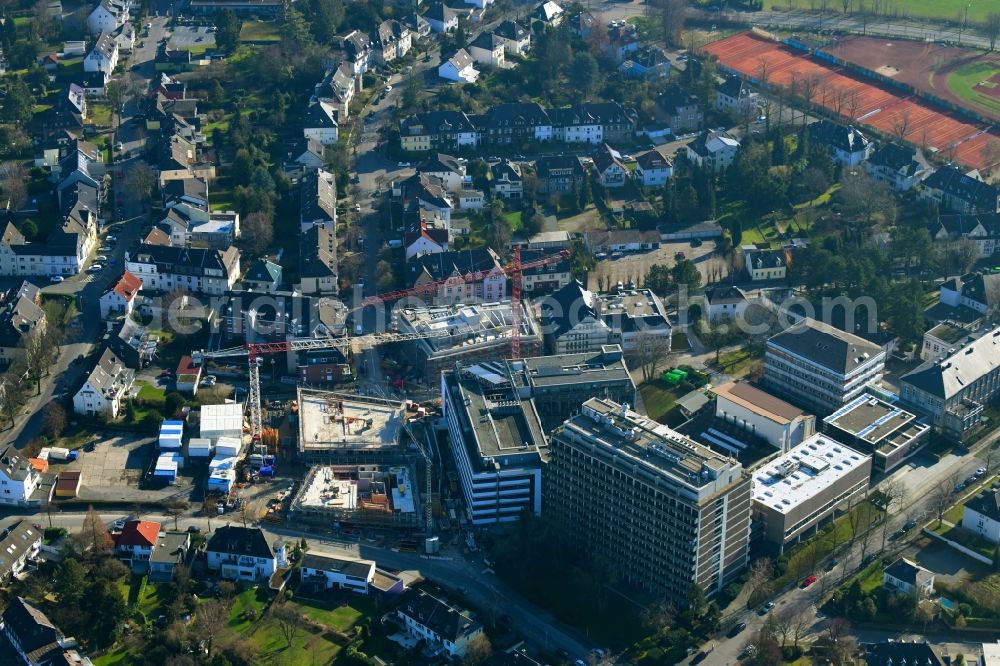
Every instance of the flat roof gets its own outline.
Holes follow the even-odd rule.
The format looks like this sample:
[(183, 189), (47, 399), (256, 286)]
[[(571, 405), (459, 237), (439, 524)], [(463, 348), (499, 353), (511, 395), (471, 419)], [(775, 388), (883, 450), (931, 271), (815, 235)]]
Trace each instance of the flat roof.
[(902, 408), (866, 393), (859, 396), (826, 418), (825, 422), (853, 436), (876, 445), (883, 439), (903, 427), (916, 421), (916, 416)]
[(972, 331), (951, 321), (943, 321), (926, 332), (926, 334), (950, 344), (954, 344), (966, 338), (975, 335)]
[(659, 298), (648, 289), (626, 289), (610, 293), (600, 293), (594, 294), (603, 307), (602, 315), (615, 314), (622, 314), (629, 317), (645, 317), (664, 314)]
[(200, 429), (209, 432), (230, 432), (243, 433), (243, 403), (225, 403), (227, 404), (203, 405), (200, 411)]
[(528, 358), (510, 362), (515, 371), (522, 371), (530, 385), (538, 387), (576, 383), (587, 384), (598, 382), (619, 382), (632, 381), (619, 346), (615, 345), (611, 355), (601, 352), (589, 352)]
[(626, 408), (610, 400), (592, 398), (583, 403), (581, 414), (567, 420), (563, 427), (588, 441), (607, 447), (654, 472), (668, 477), (697, 492), (700, 499), (704, 493), (723, 489), (741, 478), (742, 465), (737, 460), (726, 457), (670, 428)]
[(786, 424), (807, 413), (803, 410), (747, 383), (739, 383), (731, 382), (711, 389), (716, 395), (735, 403), (767, 419), (780, 424)]
[(462, 410), (463, 439), (471, 461), (483, 469), (488, 459), (503, 467), (538, 466), (547, 452), (548, 443), (533, 401), (529, 398), (523, 398), (511, 383), (504, 362), (494, 362), (460, 367), (447, 375), (444, 385), (456, 410)]
[(782, 514), (787, 513), (815, 496), (851, 472), (868, 463), (871, 457), (848, 447), (821, 434), (817, 434), (778, 458), (753, 473), (753, 497), (755, 501)]
[[(437, 335), (416, 340), (429, 355), (458, 351), (481, 345), (508, 344), (513, 326), (512, 308), (510, 300), (492, 303), (411, 308), (402, 309), (399, 313), (399, 327), (401, 332), (417, 332)], [(530, 308), (521, 303), (521, 339), (538, 336), (538, 329)]]
[(299, 445), (301, 451), (320, 450), (342, 447), (349, 448), (377, 448), (397, 445), (404, 416), (404, 403), (361, 396), (300, 388), (298, 392), (299, 418)]
[(389, 513), (414, 513), (416, 509), (413, 495), (414, 489), (411, 483), (413, 476), (409, 468), (404, 466), (372, 465), (325, 465), (312, 468), (306, 477), (293, 503), (299, 508), (338, 511), (369, 511)]

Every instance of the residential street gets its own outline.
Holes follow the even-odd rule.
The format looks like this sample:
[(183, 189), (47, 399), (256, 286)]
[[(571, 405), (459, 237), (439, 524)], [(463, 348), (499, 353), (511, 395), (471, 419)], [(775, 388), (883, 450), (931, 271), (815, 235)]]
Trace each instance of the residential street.
[[(544, 649), (566, 649), (571, 655), (585, 657), (591, 647), (546, 612), (525, 600), (492, 574), (482, 572), (486, 567), (475, 554), (465, 560), (456, 550), (446, 550), (433, 559), (413, 553), (400, 552), (365, 541), (338, 539), (314, 535), (300, 530), (277, 527), (266, 522), (259, 525), (271, 543), (281, 537), (298, 539), (305, 535), (311, 549), (374, 560), (381, 567), (401, 572), (409, 579), (420, 577), (431, 580), (461, 595), (461, 589), (468, 603), (487, 612), (505, 613), (511, 616), (515, 628), (524, 635), (528, 642)], [(241, 523), (238, 515), (209, 517), (186, 515), (177, 519), (177, 529), (184, 530), (191, 526), (197, 526), (207, 538), (211, 530), (227, 523)], [(52, 513), (51, 524), (73, 532), (81, 527), (86, 513), (82, 511), (71, 513)], [(22, 515), (0, 519), (0, 528), (5, 528), (17, 520), (24, 519), (49, 525), (50, 518), (45, 513), (31, 516)], [(174, 517), (161, 514), (143, 513), (141, 518), (160, 522), (167, 529), (174, 529)], [(125, 516), (125, 512), (101, 513), (102, 520), (108, 524)]]

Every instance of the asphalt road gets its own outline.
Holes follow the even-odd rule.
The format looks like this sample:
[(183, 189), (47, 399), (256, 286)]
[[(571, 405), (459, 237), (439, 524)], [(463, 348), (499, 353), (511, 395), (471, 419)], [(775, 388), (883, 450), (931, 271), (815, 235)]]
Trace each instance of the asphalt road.
[[(530, 645), (547, 650), (564, 649), (576, 658), (585, 658), (591, 648), (582, 639), (572, 634), (548, 613), (528, 602), (490, 573), (484, 573), (485, 565), (475, 554), (466, 560), (458, 552), (445, 550), (436, 560), (413, 553), (399, 552), (367, 541), (349, 540), (322, 536), (262, 523), (260, 527), (267, 535), (269, 544), (279, 537), (299, 539), (305, 535), (311, 549), (373, 560), (381, 567), (402, 572), (410, 579), (422, 577), (454, 592), (471, 605), (480, 609), (487, 615), (509, 614), (514, 627)], [(143, 519), (159, 521), (165, 528), (185, 530), (190, 526), (197, 526), (207, 537), (212, 529), (228, 523), (236, 524), (240, 522), (239, 516), (183, 516), (176, 518), (160, 514), (141, 514)], [(0, 527), (4, 528), (22, 518), (48, 526), (64, 527), (71, 532), (81, 529), (85, 512), (61, 513), (12, 516), (0, 520)], [(125, 516), (125, 512), (100, 514), (107, 525)]]

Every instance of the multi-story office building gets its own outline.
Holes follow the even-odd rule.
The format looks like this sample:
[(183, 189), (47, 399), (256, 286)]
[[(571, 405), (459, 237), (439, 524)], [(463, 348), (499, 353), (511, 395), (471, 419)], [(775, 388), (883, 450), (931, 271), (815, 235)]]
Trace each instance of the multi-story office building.
[(662, 425), (609, 400), (593, 398), (583, 403), (580, 414), (569, 419), (551, 434), (545, 477), (543, 515), (562, 540), (612, 563), (623, 583), (658, 595), (681, 607), (695, 582), (711, 597), (739, 576), (747, 564), (750, 522), (751, 480), (738, 461), (723, 456)]
[(917, 452), (928, 440), (929, 426), (918, 422), (915, 414), (865, 392), (824, 420), (824, 433), (860, 451), (871, 454), (873, 458), (872, 466), (875, 473), (884, 473), (893, 470)]
[(541, 510), (542, 465), (547, 455), (547, 444), (540, 419), (530, 398), (522, 397), (515, 388), (503, 363), (485, 363), (463, 367), (441, 374), (442, 406), (466, 506), (473, 524), (480, 525), (514, 521), (526, 510), (538, 515)]
[(624, 361), (620, 345), (605, 345), (601, 351), (536, 357), (509, 361), (513, 379), (522, 395), (525, 387), (533, 401), (547, 433), (571, 416), (579, 412), (582, 404), (591, 397), (599, 397), (634, 406), (636, 399), (636, 388)]
[(1000, 391), (1000, 328), (986, 331), (982, 336), (949, 354), (924, 363), (902, 377), (901, 397), (904, 404), (929, 417), (934, 427), (951, 437), (961, 439), (980, 424), (984, 403), (989, 402)]
[(753, 511), (755, 530), (760, 529), (764, 539), (781, 551), (786, 547), (811, 534), (825, 520), (832, 517), (836, 509), (867, 489), (871, 470), (871, 456), (865, 455), (821, 434), (817, 434), (782, 456), (755, 471), (753, 478)]
[(830, 414), (862, 393), (867, 385), (881, 379), (885, 363), (885, 353), (882, 348), (857, 336), (809, 318), (805, 318), (769, 339), (766, 347), (764, 383), (769, 390), (797, 405), (820, 415)]

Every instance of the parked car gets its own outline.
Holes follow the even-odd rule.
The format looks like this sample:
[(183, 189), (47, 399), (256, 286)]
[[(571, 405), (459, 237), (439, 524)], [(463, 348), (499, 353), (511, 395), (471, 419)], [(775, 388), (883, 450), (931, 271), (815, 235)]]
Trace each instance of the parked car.
[(775, 603), (772, 601), (767, 601), (759, 610), (757, 614), (763, 616), (770, 612), (775, 606)]
[(745, 622), (740, 622), (731, 628), (727, 635), (731, 638), (736, 636), (746, 629), (747, 625)]
[(682, 261), (686, 259), (686, 255), (683, 251), (679, 251), (675, 253), (674, 257), (675, 261)]
[(815, 583), (817, 579), (815, 575), (808, 575), (800, 584), (800, 588), (805, 589)]
[(201, 531), (200, 527), (193, 525), (192, 525), (187, 528), (187, 532), (194, 534), (200, 533)]
[(95, 256), (95, 260), (98, 262), (107, 262), (108, 258), (106, 255), (102, 254)]
[(695, 238), (697, 239), (693, 239), (690, 243), (691, 247), (696, 247), (694, 248), (700, 247), (703, 245), (703, 241), (701, 239)]
[(99, 249), (100, 252), (104, 253), (112, 251), (112, 247), (108, 245), (102, 245)]
[(98, 263), (94, 263), (86, 270), (90, 273), (95, 273), (99, 272), (103, 270), (103, 265)]
[(706, 651), (700, 651), (693, 657), (690, 663), (692, 665), (700, 663), (706, 659), (708, 655)]
[(50, 277), (50, 282), (55, 283), (59, 283), (63, 282), (65, 278), (62, 276), (58, 275), (54, 275)]
[(980, 477), (986, 474), (986, 469), (984, 468), (978, 468), (975, 473), (976, 477)]
[(105, 239), (106, 242), (111, 243), (117, 242), (117, 237), (114, 235), (108, 235)]

